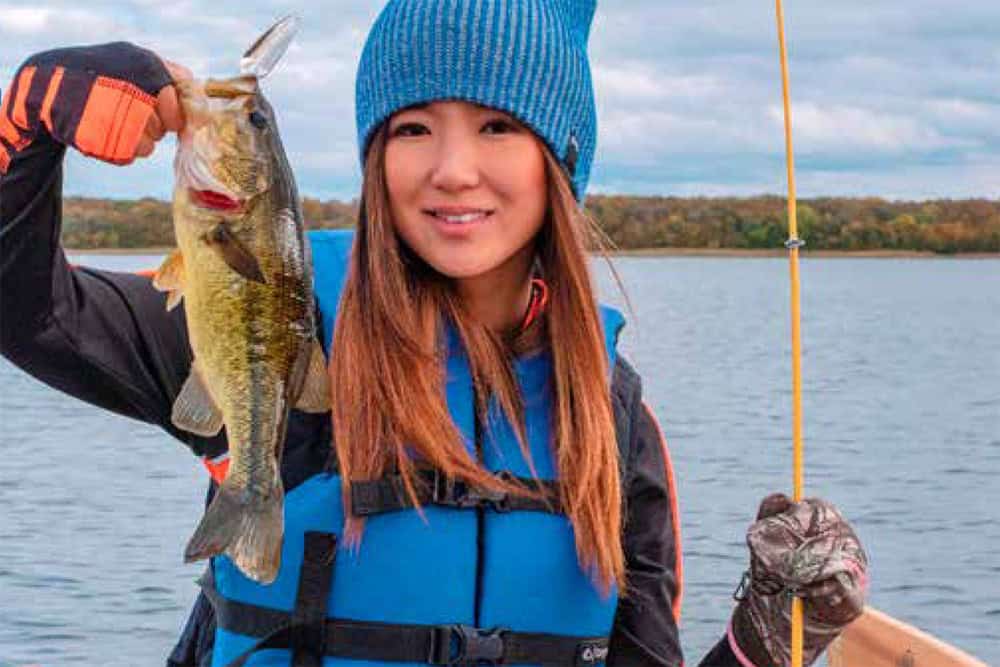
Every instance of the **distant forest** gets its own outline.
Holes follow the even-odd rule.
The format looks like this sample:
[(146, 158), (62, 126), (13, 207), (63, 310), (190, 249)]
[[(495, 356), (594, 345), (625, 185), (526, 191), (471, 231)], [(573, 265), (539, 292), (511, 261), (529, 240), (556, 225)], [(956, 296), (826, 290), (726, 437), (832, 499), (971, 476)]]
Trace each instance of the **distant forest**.
[[(856, 251), (873, 250), (926, 251), (945, 254), (973, 252), (1000, 252), (1000, 200), (977, 199), (898, 202), (874, 198), (818, 198), (798, 201), (799, 236), (807, 242), (806, 250), (833, 250)], [(693, 198), (596, 195), (587, 198), (587, 209), (614, 245), (621, 250), (668, 248), (725, 249), (770, 249), (782, 247), (787, 235), (786, 200), (775, 196), (744, 198)], [(72, 249), (165, 247), (174, 245), (170, 203), (154, 199), (122, 200), (67, 198), (64, 202), (64, 223), (62, 237), (65, 246)], [(305, 197), (302, 208), (309, 228), (346, 228), (354, 225), (358, 202), (322, 201)]]

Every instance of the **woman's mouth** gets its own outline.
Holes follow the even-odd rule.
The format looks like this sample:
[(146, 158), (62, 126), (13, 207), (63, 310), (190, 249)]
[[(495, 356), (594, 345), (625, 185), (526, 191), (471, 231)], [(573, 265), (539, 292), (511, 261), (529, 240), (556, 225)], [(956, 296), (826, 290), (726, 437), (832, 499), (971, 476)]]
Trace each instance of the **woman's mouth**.
[(489, 209), (457, 208), (434, 208), (432, 209), (425, 209), (424, 213), (430, 215), (439, 221), (447, 225), (469, 225), (479, 223), (484, 221), (495, 212)]

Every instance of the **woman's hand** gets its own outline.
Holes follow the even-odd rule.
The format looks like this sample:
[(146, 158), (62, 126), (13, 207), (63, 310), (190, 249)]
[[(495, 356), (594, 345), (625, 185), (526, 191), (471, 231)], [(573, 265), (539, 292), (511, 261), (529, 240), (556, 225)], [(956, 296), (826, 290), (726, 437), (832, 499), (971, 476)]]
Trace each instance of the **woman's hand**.
[(184, 126), (185, 121), (182, 107), (179, 100), (175, 82), (192, 79), (192, 74), (190, 70), (182, 65), (163, 59), (163, 64), (168, 72), (173, 83), (163, 87), (157, 95), (155, 112), (148, 120), (134, 156), (141, 158), (149, 156), (154, 152), (156, 143), (162, 139), (168, 132), (180, 133)]
[(862, 613), (867, 585), (867, 557), (853, 529), (832, 504), (822, 499), (808, 498), (795, 504), (784, 494), (772, 494), (763, 500), (756, 520), (748, 529), (747, 540), (751, 555), (750, 569), (739, 593), (740, 602), (734, 614), (730, 641), (757, 667), (786, 666), (791, 664), (791, 596), (802, 597), (804, 614), (804, 665), (810, 665), (848, 624)]
[(182, 130), (184, 120), (174, 81), (192, 78), (188, 68), (161, 59), (151, 51), (123, 41), (95, 46), (58, 49), (33, 55), (21, 66), (4, 95), (0, 115), (0, 172), (4, 172), (17, 154), (36, 141), (49, 140), (73, 146), (85, 154), (111, 163), (124, 165), (153, 153), (156, 144), (168, 132)]

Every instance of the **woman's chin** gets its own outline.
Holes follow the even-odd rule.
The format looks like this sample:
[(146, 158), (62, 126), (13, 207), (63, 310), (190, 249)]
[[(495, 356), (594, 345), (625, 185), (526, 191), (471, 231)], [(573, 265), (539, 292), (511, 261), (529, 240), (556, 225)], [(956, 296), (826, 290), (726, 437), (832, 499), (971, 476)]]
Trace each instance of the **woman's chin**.
[(465, 280), (474, 279), (491, 272), (497, 266), (487, 262), (451, 261), (428, 262), (437, 272), (448, 278), (455, 280)]

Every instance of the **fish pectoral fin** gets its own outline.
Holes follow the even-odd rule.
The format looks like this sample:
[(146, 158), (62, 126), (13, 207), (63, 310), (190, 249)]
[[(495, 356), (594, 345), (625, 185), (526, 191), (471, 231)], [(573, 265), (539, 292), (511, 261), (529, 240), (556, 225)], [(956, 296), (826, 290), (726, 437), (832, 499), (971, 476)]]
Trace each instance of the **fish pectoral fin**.
[(329, 376), (327, 371), (325, 355), (318, 341), (314, 340), (311, 349), (309, 362), (301, 392), (294, 407), (305, 412), (322, 413), (330, 409), (330, 397)]
[(169, 312), (178, 305), (182, 299), (185, 276), (183, 255), (178, 248), (168, 255), (155, 274), (152, 283), (155, 289), (168, 293), (166, 308)]
[(204, 238), (205, 242), (216, 251), (228, 266), (248, 280), (264, 284), (266, 282), (257, 259), (240, 241), (225, 222), (219, 222)]
[(223, 419), (222, 414), (205, 385), (196, 362), (192, 366), (190, 373), (173, 405), (171, 418), (174, 425), (189, 432), (206, 437), (214, 436), (220, 431), (223, 425)]

